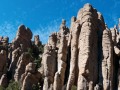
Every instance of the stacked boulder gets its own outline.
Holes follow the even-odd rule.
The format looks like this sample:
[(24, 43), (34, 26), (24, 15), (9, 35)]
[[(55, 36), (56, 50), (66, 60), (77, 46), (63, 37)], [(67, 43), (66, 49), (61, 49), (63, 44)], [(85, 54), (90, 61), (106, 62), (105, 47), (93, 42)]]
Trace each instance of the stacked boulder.
[(23, 74), (22, 75), (21, 79), (22, 89), (20, 90), (33, 90), (33, 85), (37, 85), (40, 79), (41, 79), (41, 75), (39, 71), (38, 73), (36, 70), (36, 65), (34, 63), (30, 62), (30, 63), (26, 65), (25, 73)]

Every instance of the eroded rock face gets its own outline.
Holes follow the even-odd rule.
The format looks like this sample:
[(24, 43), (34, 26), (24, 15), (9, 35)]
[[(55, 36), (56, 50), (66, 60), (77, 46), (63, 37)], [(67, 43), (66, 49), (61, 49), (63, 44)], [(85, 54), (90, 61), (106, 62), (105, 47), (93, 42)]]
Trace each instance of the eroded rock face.
[[(119, 61), (120, 57), (120, 33), (118, 32), (120, 29), (120, 20), (118, 25), (110, 29), (109, 29), (106, 24), (105, 26), (104, 19), (101, 13), (99, 12), (89, 4), (85, 4), (83, 8), (80, 9), (77, 15), (77, 17), (73, 16), (71, 20), (71, 24), (70, 29), (66, 26), (66, 20), (63, 19), (58, 32), (56, 32), (52, 33), (49, 37), (48, 42), (44, 47), (44, 52), (42, 56), (39, 50), (39, 45), (41, 45), (41, 43), (37, 34), (34, 38), (34, 42), (33, 40), (31, 44), (32, 33), (31, 30), (23, 25), (21, 25), (18, 29), (18, 30), (17, 34), (11, 45), (8, 42), (9, 39), (4, 37), (0, 37), (0, 74), (1, 80), (0, 78), (0, 83), (3, 87), (7, 87), (7, 82), (11, 79), (21, 83), (21, 90), (31, 90), (33, 89), (33, 85), (38, 85), (36, 84), (40, 83), (40, 89), (43, 90), (71, 90), (75, 87), (79, 90), (119, 90), (120, 88), (120, 65)], [(37, 60), (41, 60), (41, 56), (42, 60), (41, 64), (40, 69), (36, 68), (39, 63), (38, 64)], [(8, 66), (8, 71), (12, 76), (13, 77), (8, 79), (9, 75), (7, 72), (7, 68)], [(7, 60), (9, 59), (10, 63), (9, 67)], [(37, 62), (37, 65), (35, 63)], [(5, 66), (8, 65), (7, 67)]]
[(15, 71), (14, 79), (15, 81), (19, 81), (21, 78), (21, 76), (24, 72), (25, 74), (25, 69), (27, 64), (31, 62), (33, 62), (33, 60), (31, 56), (29, 56), (31, 55), (27, 53), (23, 53), (19, 58), (18, 62), (17, 63), (17, 69)]
[[(98, 65), (97, 62), (98, 64), (97, 57), (98, 59), (98, 55), (97, 51), (98, 53), (97, 40), (98, 42), (97, 33), (97, 22), (98, 18), (97, 11), (94, 9), (93, 8), (90, 4), (86, 4), (79, 13), (78, 15), (78, 19), (80, 19), (81, 29), (81, 31), (79, 37), (79, 43), (78, 50), (79, 48), (78, 63), (79, 73), (78, 78), (78, 82), (77, 86), (78, 90), (80, 90), (86, 88), (90, 89), (91, 90), (90, 88), (93, 88), (94, 86), (97, 82), (97, 78), (99, 77), (95, 75), (98, 75), (98, 68), (97, 70)], [(83, 84), (83, 82), (84, 78), (86, 80), (85, 84)], [(83, 81), (82, 79), (80, 78), (83, 78)], [(92, 81), (92, 85), (91, 83)], [(84, 86), (82, 85), (86, 85)], [(95, 52), (97, 53), (94, 53)]]
[(116, 45), (117, 44), (116, 39), (117, 41), (117, 34), (118, 36), (117, 32), (117, 28), (118, 27), (114, 26), (115, 27), (110, 29), (112, 35), (112, 39), (113, 45)]
[[(119, 66), (116, 67), (118, 67), (117, 70), (118, 70), (117, 73), (117, 80), (116, 81), (118, 82), (116, 82), (118, 89), (119, 90), (120, 88), (120, 59), (119, 61), (120, 56), (120, 34), (118, 33), (116, 37), (117, 38), (116, 42), (118, 43), (114, 46), (114, 51), (115, 53), (118, 57), (114, 59), (118, 60), (118, 62), (115, 64)], [(120, 26), (120, 23), (119, 24)], [(119, 64), (117, 64), (117, 63), (118, 63)]]
[(44, 76), (45, 76), (43, 89), (46, 90), (50, 89), (51, 88), (50, 85), (53, 84), (54, 80), (54, 76), (56, 71), (57, 66), (56, 68), (57, 64), (57, 60), (56, 57), (57, 59), (57, 54), (55, 50), (55, 49), (52, 48), (52, 46), (48, 46), (46, 43), (45, 48), (43, 55), (43, 59), (42, 57), (43, 63), (42, 61), (44, 70)]
[[(77, 86), (77, 90), (102, 90), (100, 89), (108, 90), (113, 89), (115, 80), (113, 80), (115, 76), (114, 76), (113, 72), (116, 72), (114, 66), (115, 68), (113, 61), (115, 59), (115, 55), (113, 55), (113, 53), (119, 56), (120, 52), (118, 43), (119, 41), (119, 36), (117, 32), (117, 28), (115, 27), (110, 31), (105, 25), (103, 17), (100, 12), (97, 12), (97, 10), (93, 8), (90, 4), (85, 4), (83, 8), (78, 12), (77, 18), (73, 17), (72, 16), (70, 30), (67, 34), (64, 32), (67, 32), (65, 24), (66, 22), (64, 19), (60, 27), (60, 31), (56, 34), (57, 33), (52, 34), (50, 38), (49, 37), (48, 45), (51, 45), (51, 48), (56, 46), (57, 54), (57, 70), (54, 77), (54, 84), (49, 84), (48, 80), (50, 79), (47, 76), (44, 80), (44, 90), (50, 89), (56, 90), (60, 90), (64, 89), (67, 90), (71, 90), (73, 85)], [(47, 54), (51, 51), (51, 50), (46, 47), (45, 47), (48, 53)], [(113, 52), (113, 48), (114, 46), (115, 53)], [(48, 59), (43, 59), (43, 63), (46, 60)], [(46, 71), (46, 68), (42, 69)], [(46, 62), (49, 64), (50, 61)], [(51, 71), (52, 70), (48, 70), (47, 72)], [(48, 67), (47, 64), (46, 67)], [(44, 54), (43, 57), (45, 56)], [(68, 70), (65, 69), (67, 68)], [(68, 75), (69, 77), (66, 76)]]
[(23, 47), (21, 48), (25, 51), (32, 46), (31, 45), (32, 34), (31, 30), (23, 25), (21, 25), (18, 29), (15, 39), (12, 41), (12, 48), (13, 50), (19, 47)]
[(33, 90), (33, 85), (39, 84), (37, 83), (40, 81), (41, 75), (38, 71), (34, 70), (36, 69), (36, 65), (34, 63), (30, 63), (28, 64), (27, 65), (25, 71), (24, 75), (23, 73), (21, 79), (22, 89), (20, 90)]
[(110, 90), (108, 89), (112, 88), (113, 73), (113, 69), (112, 65), (113, 61), (113, 55), (112, 40), (112, 36), (110, 30), (109, 31), (106, 27), (106, 30), (103, 31), (102, 46), (103, 52), (102, 67), (103, 82), (103, 86), (104, 84), (103, 89), (106, 90)]
[[(65, 77), (66, 66), (67, 64), (66, 65), (67, 55), (67, 41), (65, 36), (63, 35), (61, 38), (60, 42), (60, 46), (58, 52), (58, 54), (57, 63), (58, 61), (57, 66), (58, 64), (57, 68), (58, 68), (56, 73), (55, 76), (57, 78), (54, 78), (54, 90), (61, 90), (63, 88)], [(56, 81), (56, 79), (57, 79), (57, 80)], [(57, 83), (57, 81), (58, 81), (58, 82)], [(58, 83), (60, 84), (57, 84)]]
[(0, 79), (1, 77), (1, 76), (7, 72), (7, 60), (6, 51), (5, 50), (1, 50), (0, 53)]
[(61, 35), (65, 34), (66, 35), (69, 31), (69, 30), (66, 26), (66, 20), (62, 19), (62, 22), (60, 26), (60, 32), (59, 30), (60, 34)]
[(22, 53), (21, 48), (19, 47), (13, 51), (12, 54), (12, 60), (9, 68), (9, 72), (13, 75), (11, 75), (13, 79), (14, 77), (15, 71), (17, 67), (17, 63), (19, 58)]
[(22, 25), (20, 26), (19, 27), (15, 38), (12, 42), (11, 46), (11, 50), (10, 54), (12, 52), (11, 58), (12, 56), (11, 60), (12, 58), (9, 68), (9, 72), (11, 73), (11, 77), (13, 80), (15, 72), (15, 71), (17, 68), (17, 66), (18, 60), (22, 53), (26, 52), (26, 50), (27, 52), (30, 47), (31, 49), (32, 42), (31, 44), (32, 34), (31, 30), (23, 25)]
[(71, 27), (71, 55), (70, 68), (70, 72), (68, 81), (67, 86), (67, 90), (70, 90), (72, 86), (73, 84), (74, 86), (75, 78), (77, 73), (76, 72), (77, 67), (78, 69), (77, 65), (78, 57), (78, 42), (80, 31), (81, 27), (80, 29), (80, 24), (75, 22), (74, 21)]
[(57, 33), (53, 33), (49, 36), (48, 45), (55, 49), (56, 48), (57, 40)]
[(34, 42), (36, 46), (39, 46), (41, 43), (39, 37), (39, 35), (35, 35), (37, 36), (34, 36)]
[(3, 74), (0, 80), (0, 84), (1, 86), (6, 88), (8, 86), (8, 82), (7, 75), (5, 74)]

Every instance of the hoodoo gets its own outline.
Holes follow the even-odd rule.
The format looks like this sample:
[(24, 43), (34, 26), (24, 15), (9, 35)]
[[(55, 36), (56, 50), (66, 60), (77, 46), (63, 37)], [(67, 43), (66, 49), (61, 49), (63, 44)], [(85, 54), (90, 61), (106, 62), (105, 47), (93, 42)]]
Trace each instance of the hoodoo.
[(99, 12), (89, 4), (87, 2), (78, 12), (77, 17), (73, 16), (71, 19), (71, 24), (69, 29), (66, 25), (66, 20), (63, 19), (58, 32), (55, 32), (50, 35), (47, 43), (43, 46), (40, 40), (39, 35), (34, 35), (34, 41), (31, 40), (33, 35), (30, 29), (22, 25), (18, 29), (15, 39), (10, 43), (8, 42), (9, 38), (7, 37), (0, 37), (0, 85), (4, 88), (9, 87), (10, 83), (15, 83), (19, 84), (19, 89), (22, 90), (120, 90), (120, 53), (120, 32), (119, 34), (120, 26), (120, 18), (118, 25), (116, 25), (112, 28), (109, 29), (105, 23), (102, 14)]

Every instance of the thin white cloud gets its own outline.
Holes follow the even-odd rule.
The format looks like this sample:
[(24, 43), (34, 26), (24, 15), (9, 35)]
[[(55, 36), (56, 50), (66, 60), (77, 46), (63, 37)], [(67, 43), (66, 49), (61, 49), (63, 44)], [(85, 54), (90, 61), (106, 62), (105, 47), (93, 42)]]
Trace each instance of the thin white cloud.
[(14, 25), (9, 22), (5, 21), (7, 22), (4, 22), (4, 23), (0, 25), (0, 36), (4, 36), (2, 37), (8, 36), (9, 37), (9, 41), (10, 41), (14, 38), (16, 33), (15, 32), (16, 30)]
[(5, 36), (9, 37), (9, 42), (10, 42), (15, 38), (18, 27), (21, 23), (20, 21), (15, 21), (15, 23), (13, 23), (9, 21), (6, 21), (1, 24), (0, 25), (0, 36), (7, 37)]
[(48, 38), (52, 32), (57, 32), (59, 30), (59, 26), (60, 26), (55, 20), (55, 22), (45, 27), (43, 27), (40, 25), (37, 29), (33, 30), (33, 35), (39, 35), (40, 37), (41, 42), (42, 40), (42, 43), (45, 43), (43, 44), (47, 43), (48, 39)]
[[(39, 35), (40, 36), (40, 40), (43, 41), (41, 42), (45, 44), (46, 42), (47, 44), (48, 38), (52, 32), (57, 32), (59, 29), (60, 23), (58, 23), (55, 19), (53, 22), (48, 25), (43, 27), (44, 26), (39, 25), (39, 27), (36, 27), (38, 28), (32, 30), (33, 34), (33, 37), (35, 35)], [(4, 36), (2, 37), (8, 36), (9, 38), (10, 43), (14, 38), (15, 38), (18, 27), (21, 23), (22, 22), (16, 21), (16, 23), (14, 24), (10, 22), (7, 21), (2, 24), (0, 24), (0, 36)], [(29, 27), (31, 26), (26, 26)]]

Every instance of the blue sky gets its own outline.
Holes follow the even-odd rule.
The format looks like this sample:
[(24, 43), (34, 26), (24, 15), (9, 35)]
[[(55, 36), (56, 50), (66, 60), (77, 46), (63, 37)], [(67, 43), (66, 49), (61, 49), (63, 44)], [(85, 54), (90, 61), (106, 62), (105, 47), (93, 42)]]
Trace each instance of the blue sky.
[(11, 40), (15, 37), (17, 29), (20, 24), (24, 24), (25, 25), (31, 29), (34, 35), (39, 34), (40, 36), (41, 41), (44, 43), (46, 43), (51, 32), (54, 32), (59, 30), (59, 28), (61, 21), (63, 18), (66, 19), (67, 23), (68, 28), (70, 24), (70, 20), (72, 16), (76, 16), (78, 11), (85, 3), (89, 3), (93, 5), (93, 7), (97, 9), (100, 13), (101, 12), (104, 17), (106, 24), (107, 22), (108, 27), (112, 27), (116, 24), (118, 23), (118, 19), (120, 16), (120, 1), (118, 0), (0, 0), (0, 36), (9, 36), (11, 42)]

